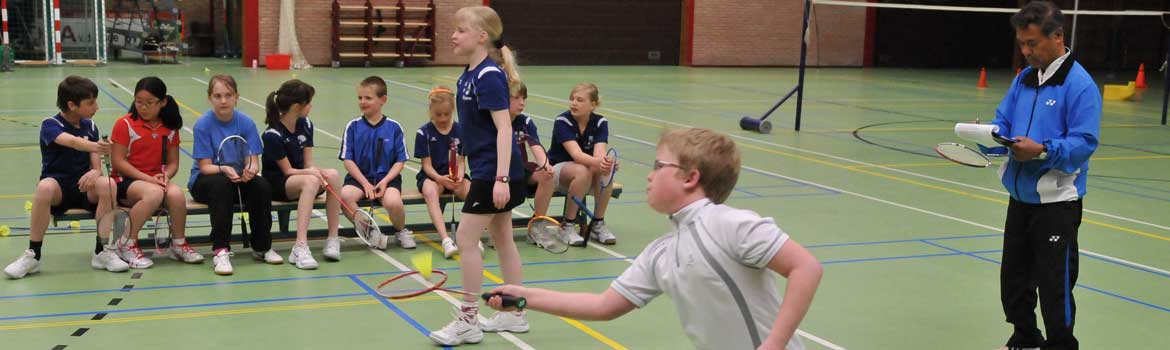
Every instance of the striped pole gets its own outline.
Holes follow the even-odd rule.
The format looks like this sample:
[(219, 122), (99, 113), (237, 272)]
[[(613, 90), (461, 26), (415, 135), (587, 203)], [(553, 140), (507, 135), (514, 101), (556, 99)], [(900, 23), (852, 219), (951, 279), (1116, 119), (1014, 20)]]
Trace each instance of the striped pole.
[(9, 45), (8, 20), (7, 4), (7, 0), (0, 0), (0, 17), (2, 17), (2, 45)]
[(53, 0), (54, 41), (54, 64), (62, 64), (63, 62), (62, 54), (63, 52), (61, 40), (60, 2), (61, 0)]

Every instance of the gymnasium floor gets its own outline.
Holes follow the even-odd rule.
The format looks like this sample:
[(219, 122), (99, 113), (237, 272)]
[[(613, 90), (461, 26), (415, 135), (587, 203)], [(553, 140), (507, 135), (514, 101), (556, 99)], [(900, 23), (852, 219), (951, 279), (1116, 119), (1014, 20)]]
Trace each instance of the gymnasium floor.
[[(602, 292), (648, 242), (667, 230), (667, 220), (644, 205), (645, 176), (663, 127), (701, 126), (733, 134), (744, 155), (739, 185), (728, 203), (775, 217), (783, 229), (812, 250), (825, 266), (824, 279), (800, 333), (809, 349), (994, 349), (1003, 343), (1010, 331), (998, 306), (998, 265), (1006, 197), (993, 169), (973, 169), (951, 164), (933, 155), (933, 144), (953, 140), (953, 122), (992, 118), (1012, 72), (991, 71), (989, 90), (974, 89), (977, 70), (809, 69), (802, 132), (792, 132), (793, 103), (774, 113), (775, 133), (765, 136), (738, 130), (738, 117), (764, 112), (797, 81), (794, 68), (577, 67), (522, 67), (529, 88), (528, 113), (535, 117), (547, 144), (552, 117), (567, 109), (566, 97), (573, 84), (588, 80), (600, 85), (603, 106), (597, 111), (611, 120), (611, 145), (622, 151), (624, 195), (613, 203), (607, 221), (619, 238), (619, 245), (572, 250), (559, 257), (522, 244), (525, 280), (528, 285), (566, 290)], [(450, 321), (451, 300), (434, 295), (392, 303), (373, 295), (370, 287), (402, 268), (414, 252), (392, 247), (384, 252), (368, 250), (351, 241), (343, 245), (343, 262), (327, 263), (320, 256), (321, 241), (311, 243), (321, 267), (313, 272), (255, 262), (237, 245), (234, 276), (214, 276), (209, 261), (194, 267), (159, 258), (153, 268), (118, 274), (92, 270), (87, 264), (93, 245), (92, 220), (75, 230), (63, 223), (46, 238), (42, 272), (22, 280), (0, 280), (0, 336), (6, 349), (202, 348), (434, 348), (425, 333)], [(1158, 125), (1162, 91), (1155, 86), (1140, 102), (1106, 102), (1100, 144), (1093, 160), (1080, 235), (1081, 273), (1075, 293), (1078, 305), (1077, 334), (1085, 349), (1156, 349), (1170, 343), (1170, 253), (1170, 128)], [(231, 73), (239, 81), (242, 97), (238, 108), (262, 124), (264, 96), (293, 75), (317, 87), (312, 118), (317, 127), (318, 165), (341, 168), (334, 156), (344, 124), (358, 115), (354, 90), (359, 79), (378, 73), (391, 83), (386, 113), (411, 133), (426, 120), (425, 91), (439, 84), (453, 86), (461, 68), (312, 69), (298, 72), (239, 69), (238, 60), (190, 59), (179, 65), (140, 65), (129, 61), (98, 68), (27, 68), (0, 75), (0, 162), (6, 170), (0, 185), (0, 224), (13, 227), (11, 235), (0, 239), (0, 263), (7, 264), (27, 247), (25, 206), (38, 175), (37, 129), (42, 118), (54, 114), (55, 86), (68, 73), (91, 77), (102, 89), (96, 120), (104, 135), (132, 99), (127, 89), (146, 73), (161, 76), (182, 106), (187, 126), (206, 108), (206, 73)], [(689, 347), (670, 301), (664, 298), (613, 322), (581, 322), (530, 312), (531, 332), (512, 336), (489, 335), (472, 349), (676, 349)], [(192, 236), (208, 232), (206, 215), (188, 219)], [(452, 269), (452, 287), (458, 287), (458, 262), (436, 259), (436, 267)], [(409, 222), (426, 221), (422, 207), (409, 207)], [(431, 233), (416, 250), (440, 250)], [(178, 181), (185, 183), (191, 159), (184, 156)], [(499, 281), (499, 269), (488, 267), (486, 282)], [(275, 247), (286, 256), (292, 243), (282, 242)], [(405, 175), (413, 177), (417, 166), (409, 163)]]

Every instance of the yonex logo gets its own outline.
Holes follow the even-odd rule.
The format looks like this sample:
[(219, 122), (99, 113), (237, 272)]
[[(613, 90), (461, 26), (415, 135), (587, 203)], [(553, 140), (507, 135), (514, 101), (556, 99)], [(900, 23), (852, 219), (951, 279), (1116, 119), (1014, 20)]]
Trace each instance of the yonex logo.
[(1060, 238), (1060, 236), (1054, 235), (1050, 237), (1049, 241), (1052, 242), (1058, 242)]
[(1057, 101), (1054, 99), (1049, 99), (1044, 103), (1048, 106), (1053, 106), (1055, 105)]

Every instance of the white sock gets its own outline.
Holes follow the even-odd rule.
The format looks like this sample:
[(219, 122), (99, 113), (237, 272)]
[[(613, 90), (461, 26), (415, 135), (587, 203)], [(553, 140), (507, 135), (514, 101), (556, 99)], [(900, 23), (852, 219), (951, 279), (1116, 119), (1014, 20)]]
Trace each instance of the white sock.
[(177, 239), (172, 239), (172, 244), (175, 245), (181, 245), (186, 244), (186, 242), (185, 238), (175, 238)]

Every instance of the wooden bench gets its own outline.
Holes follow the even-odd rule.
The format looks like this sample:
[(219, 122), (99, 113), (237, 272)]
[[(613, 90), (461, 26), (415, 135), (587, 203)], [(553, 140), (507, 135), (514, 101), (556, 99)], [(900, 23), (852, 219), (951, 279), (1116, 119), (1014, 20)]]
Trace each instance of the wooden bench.
[[(272, 210), (277, 213), (277, 223), (278, 229), (272, 231), (273, 240), (284, 240), (295, 239), (295, 231), (290, 232), (289, 225), (291, 213), (297, 211), (297, 202), (272, 201)], [(94, 220), (93, 212), (82, 209), (70, 209), (61, 215), (53, 217), (53, 225), (57, 226), (60, 221)], [(421, 193), (412, 189), (404, 191), (403, 196), (404, 206), (419, 205), (426, 205)], [(195, 215), (209, 215), (207, 204), (199, 203), (188, 197), (187, 202), (188, 217)], [(206, 234), (194, 234), (188, 229), (187, 236), (188, 242), (193, 245), (199, 245), (210, 244), (210, 236)], [(428, 221), (410, 224), (406, 227), (412, 231), (421, 232), (436, 231), (434, 225)], [(307, 235), (311, 239), (322, 239), (327, 236), (327, 228), (310, 228)], [(343, 217), (339, 235), (350, 237), (355, 237), (355, 233)], [(530, 218), (518, 217), (513, 219), (513, 227), (526, 227)], [(314, 202), (314, 209), (325, 209), (327, 203), (323, 194)], [(623, 189), (623, 185), (615, 182), (613, 186), (612, 198), (619, 198)], [(380, 207), (375, 201), (360, 201), (359, 206), (364, 208), (368, 206)], [(144, 235), (140, 235), (139, 244), (143, 246), (153, 246), (154, 243), (146, 240)], [(230, 237), (233, 242), (239, 242), (243, 237), (237, 232)], [(451, 196), (442, 196), (440, 202), (444, 204), (450, 202)], [(386, 221), (379, 217), (380, 225), (386, 231)], [(562, 192), (555, 192), (553, 197), (566, 197)], [(564, 217), (557, 216), (558, 221)], [(454, 202), (462, 202), (456, 198)]]

